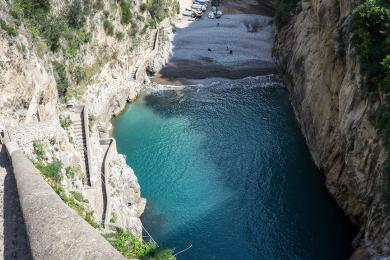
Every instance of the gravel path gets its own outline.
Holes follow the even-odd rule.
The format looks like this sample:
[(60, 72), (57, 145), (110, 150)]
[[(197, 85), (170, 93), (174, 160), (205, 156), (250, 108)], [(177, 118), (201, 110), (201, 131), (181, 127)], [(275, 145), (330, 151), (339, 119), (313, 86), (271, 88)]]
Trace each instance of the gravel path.
[(20, 208), (19, 200), (16, 188), (16, 184), (9, 161), (7, 158), (4, 147), (0, 144), (0, 259), (31, 259), (31, 258), (23, 217)]

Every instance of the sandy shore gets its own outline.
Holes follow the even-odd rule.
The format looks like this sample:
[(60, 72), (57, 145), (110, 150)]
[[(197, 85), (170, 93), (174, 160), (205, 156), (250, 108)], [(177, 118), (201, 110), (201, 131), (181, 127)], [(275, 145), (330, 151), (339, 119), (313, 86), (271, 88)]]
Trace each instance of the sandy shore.
[[(168, 62), (157, 74), (152, 77), (152, 81), (161, 84), (184, 84), (190, 79), (220, 78), (237, 79), (250, 76), (268, 75), (276, 72), (276, 68), (271, 56), (273, 31), (272, 18), (256, 14), (224, 14), (221, 19), (209, 19), (205, 15), (200, 21), (190, 21), (186, 18), (176, 24), (176, 30), (173, 40), (172, 54)], [(241, 12), (234, 7), (237, 3), (234, 1), (229, 1), (227, 5), (221, 7)], [(241, 8), (245, 7), (248, 8), (252, 5), (248, 4), (241, 5)], [(185, 0), (186, 5), (192, 3)], [(245, 1), (252, 3), (253, 0)], [(264, 10), (260, 8), (255, 10)]]

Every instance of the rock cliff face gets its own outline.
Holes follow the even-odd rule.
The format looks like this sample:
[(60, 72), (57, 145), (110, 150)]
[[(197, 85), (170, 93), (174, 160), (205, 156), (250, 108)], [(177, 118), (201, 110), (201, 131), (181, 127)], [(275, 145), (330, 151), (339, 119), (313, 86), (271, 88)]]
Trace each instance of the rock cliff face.
[[(110, 155), (107, 188), (111, 194), (102, 194), (102, 167), (108, 146), (102, 140), (107, 141), (109, 120), (123, 109), (127, 101), (135, 98), (142, 88), (147, 66), (158, 68), (167, 57), (170, 49), (169, 39), (160, 42), (157, 49), (154, 43), (157, 29), (149, 26), (150, 12), (141, 10), (142, 0), (130, 1), (131, 22), (127, 23), (123, 22), (123, 11), (119, 1), (114, 0), (104, 1), (79, 1), (85, 12), (87, 3), (100, 3), (100, 7), (86, 14), (83, 30), (76, 31), (75, 36), (88, 31), (90, 39), (82, 43), (75, 53), (71, 53), (71, 45), (61, 38), (59, 50), (51, 51), (47, 45), (49, 41), (30, 28), (32, 22), (11, 15), (14, 1), (0, 0), (0, 21), (18, 29), (15, 36), (0, 27), (0, 132), (5, 128), (10, 136), (33, 161), (37, 161), (32, 141), (39, 141), (44, 150), (45, 164), (57, 160), (62, 162), (61, 177), (61, 186), (67, 193), (78, 192), (88, 199), (89, 205), (94, 212), (93, 218), (100, 225), (105, 207), (104, 196), (110, 196), (110, 206), (112, 214), (108, 218), (109, 224), (129, 229), (135, 236), (142, 237), (142, 225), (139, 217), (143, 213), (146, 201), (141, 196), (140, 186), (132, 169), (126, 165), (124, 156), (119, 154), (114, 147)], [(77, 105), (88, 105), (89, 117), (94, 118), (90, 123), (90, 146), (92, 155), (90, 159), (92, 173), (90, 177), (93, 183), (92, 187), (83, 184), (82, 180), (86, 174), (83, 169), (84, 158), (78, 147), (76, 135), (70, 128), (61, 128), (60, 118), (70, 113), (70, 109), (65, 108), (65, 98), (75, 97)], [(67, 13), (69, 5), (77, 1), (68, 1), (50, 0), (51, 9), (50, 14), (59, 19), (64, 19), (63, 14)], [(59, 97), (59, 82), (56, 76), (56, 63), (66, 68), (65, 75), (69, 84), (66, 97)], [(158, 25), (161, 31), (171, 28), (169, 17)], [(76, 174), (69, 177), (66, 171), (67, 167), (74, 169)], [(76, 81), (77, 70), (82, 72), (82, 80)], [(135, 81), (135, 71), (137, 71), (138, 81)], [(103, 128), (106, 135), (100, 134)], [(106, 30), (111, 27), (112, 33)]]
[(288, 24), (277, 31), (274, 42), (274, 55), (290, 92), (292, 105), (314, 161), (326, 176), (326, 186), (337, 202), (354, 223), (358, 225), (361, 229), (353, 244), (356, 249), (353, 258), (372, 258), (390, 255), (390, 225), (388, 196), (386, 192), (389, 188), (388, 179), (382, 168), (386, 153), (376, 132), (369, 119), (374, 104), (370, 103), (363, 90), (358, 58), (351, 44), (350, 24), (352, 11), (357, 4), (356, 0), (300, 0)]
[(45, 58), (38, 57), (33, 47), (25, 35), (22, 33), (15, 39), (1, 36), (0, 43), (0, 111), (0, 126), (15, 126), (19, 122), (29, 122), (48, 119), (55, 115), (55, 109), (57, 101), (57, 93), (55, 80), (53, 76), (47, 68), (48, 64)]

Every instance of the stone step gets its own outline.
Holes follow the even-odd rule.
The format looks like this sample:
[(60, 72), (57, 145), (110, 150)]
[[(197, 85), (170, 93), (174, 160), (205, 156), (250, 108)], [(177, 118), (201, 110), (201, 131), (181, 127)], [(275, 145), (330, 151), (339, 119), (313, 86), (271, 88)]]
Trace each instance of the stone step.
[(72, 124), (71, 127), (73, 134), (75, 140), (74, 141), (76, 150), (80, 153), (80, 155), (82, 162), (82, 167), (86, 174), (89, 175), (88, 168), (88, 163), (87, 144), (87, 140), (88, 136), (85, 136), (85, 131), (86, 129), (84, 123), (84, 115), (82, 111), (77, 118), (76, 120), (76, 114), (72, 120)]

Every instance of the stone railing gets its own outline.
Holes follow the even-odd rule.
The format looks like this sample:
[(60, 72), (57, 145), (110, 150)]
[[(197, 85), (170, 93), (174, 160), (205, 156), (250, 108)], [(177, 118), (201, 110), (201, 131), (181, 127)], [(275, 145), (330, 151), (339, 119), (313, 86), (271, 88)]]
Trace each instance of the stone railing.
[(109, 184), (108, 185), (109, 171), (110, 167), (109, 164), (111, 160), (112, 153), (117, 150), (116, 149), (116, 142), (114, 138), (108, 138), (110, 139), (101, 140), (101, 143), (107, 144), (108, 146), (104, 159), (103, 166), (103, 171), (102, 175), (103, 181), (102, 180), (103, 191), (105, 194), (103, 204), (104, 202), (103, 223), (104, 227), (107, 227), (110, 222), (111, 212), (111, 205), (110, 196), (111, 192)]
[(73, 210), (68, 207), (45, 181), (39, 172), (34, 166), (31, 161), (27, 159), (16, 143), (6, 140), (6, 148), (12, 163), (13, 170), (16, 181), (21, 208), (25, 222), (28, 238), (33, 259), (124, 259), (124, 257), (117, 251), (92, 227)]
[(159, 30), (160, 29), (157, 29), (154, 34), (153, 48), (152, 49), (153, 51), (156, 50), (156, 49), (158, 46)]
[(91, 165), (91, 150), (90, 146), (89, 129), (89, 118), (88, 109), (87, 105), (85, 105), (82, 110), (83, 118), (84, 130), (84, 134), (86, 139), (86, 147), (87, 157), (86, 155), (87, 164), (88, 164), (86, 168), (87, 179), (88, 181), (87, 182), (90, 187), (94, 187), (93, 176), (92, 175), (93, 173)]

